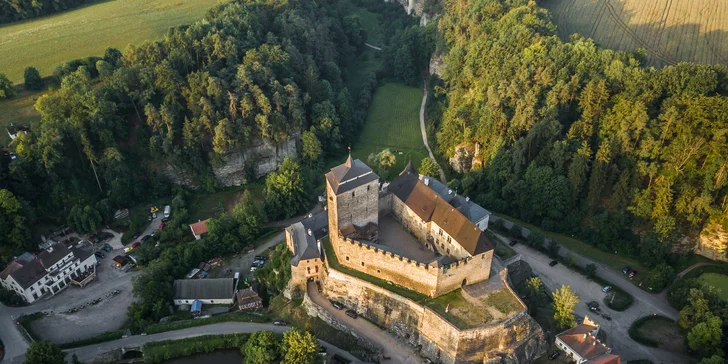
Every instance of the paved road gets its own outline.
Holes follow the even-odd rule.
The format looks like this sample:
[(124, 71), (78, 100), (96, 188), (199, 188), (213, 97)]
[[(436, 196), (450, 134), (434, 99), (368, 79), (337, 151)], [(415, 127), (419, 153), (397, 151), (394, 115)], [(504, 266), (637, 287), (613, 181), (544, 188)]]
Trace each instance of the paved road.
[[(649, 293), (632, 284), (623, 274), (615, 272), (599, 263), (590, 260), (580, 255), (577, 264), (582, 267), (588, 264), (595, 264), (597, 267), (597, 275), (632, 295), (635, 299), (640, 301), (647, 305), (655, 312), (677, 321), (678, 311), (671, 306), (663, 296)], [(500, 218), (494, 215), (490, 215), (492, 220), (502, 220), (506, 228), (510, 229), (513, 223), (508, 220)], [(564, 256), (572, 251), (562, 247), (560, 249), (560, 255)], [(516, 249), (519, 253), (527, 248), (520, 244), (515, 246)], [(523, 236), (527, 237), (531, 232), (527, 229), (522, 227)]]
[(383, 50), (379, 47), (377, 47), (368, 43), (365, 43), (366, 46), (376, 50), (379, 51)]
[[(602, 304), (605, 295), (602, 291), (603, 287), (561, 264), (551, 267), (547, 264), (553, 259), (544, 254), (523, 244), (517, 244), (512, 248), (521, 255), (521, 259), (527, 262), (549, 290), (553, 291), (558, 289), (563, 285), (568, 285), (581, 298), (575, 309), (575, 314), (581, 317), (588, 316), (596, 321), (607, 334), (607, 345), (611, 347), (615, 353), (620, 355), (623, 361), (649, 358), (656, 363), (667, 363), (690, 362), (690, 357), (660, 349), (647, 347), (635, 342), (629, 337), (628, 330), (634, 320), (656, 313), (651, 306), (643, 302), (637, 300), (626, 310), (622, 312), (613, 311)], [(611, 315), (613, 320), (609, 321), (589, 311), (585, 303), (594, 300), (600, 302), (602, 311)], [(496, 236), (507, 242), (506, 238), (496, 234)]]
[(391, 363), (418, 364), (423, 363), (423, 359), (408, 346), (403, 345), (388, 333), (363, 318), (353, 319), (345, 315), (345, 310), (338, 310), (334, 308), (328, 300), (319, 293), (313, 282), (308, 282), (307, 289), (307, 293), (314, 303), (323, 308), (338, 321), (352, 329), (358, 334), (366, 338), (383, 349), (384, 351), (383, 355), (391, 357)]
[[(209, 335), (216, 335), (240, 333), (251, 333), (259, 331), (269, 331), (277, 333), (282, 333), (288, 330), (288, 328), (269, 324), (251, 323), (227, 322), (210, 325), (202, 326), (179, 330), (144, 336), (136, 335), (104, 343), (78, 348), (67, 350), (69, 356), (76, 354), (81, 362), (88, 361), (95, 357), (107, 352), (125, 347), (136, 346), (141, 346), (147, 343), (168, 340), (177, 340), (187, 338)], [(338, 354), (350, 360), (359, 360), (349, 353), (334, 346), (326, 342), (319, 340), (322, 345), (326, 347), (329, 355)]]
[(424, 116), (428, 93), (426, 80), (423, 87), (423, 97), (422, 101), (419, 115), (421, 132), (424, 145), (425, 145), (429, 155), (432, 160), (437, 164), (441, 182), (446, 184), (447, 183), (445, 175), (443, 170), (435, 158), (433, 153), (430, 147), (427, 139), (427, 135)]

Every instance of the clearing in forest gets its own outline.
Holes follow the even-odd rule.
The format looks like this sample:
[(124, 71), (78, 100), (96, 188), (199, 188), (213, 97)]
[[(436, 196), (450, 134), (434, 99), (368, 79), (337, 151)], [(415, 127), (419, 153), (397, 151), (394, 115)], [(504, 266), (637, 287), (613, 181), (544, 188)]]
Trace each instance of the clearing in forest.
[(50, 75), (57, 65), (75, 59), (91, 56), (101, 56), (107, 47), (115, 47), (122, 50), (129, 44), (139, 44), (146, 40), (160, 39), (170, 27), (193, 22), (202, 18), (207, 10), (219, 3), (219, 0), (114, 0), (100, 3), (42, 18), (1, 26), (0, 32), (0, 73), (5, 73), (14, 83), (23, 83), (23, 70), (29, 66), (35, 66), (44, 77)]
[(422, 159), (428, 155), (421, 136), (419, 120), (419, 111), (423, 95), (422, 89), (416, 87), (412, 87), (399, 83), (388, 83), (376, 89), (369, 111), (364, 128), (358, 141), (352, 151), (353, 158), (358, 158), (365, 162), (370, 154), (389, 148), (394, 154), (396, 158), (396, 163), (389, 171), (390, 176), (396, 176), (404, 167), (410, 158), (418, 168)]
[(728, 301), (728, 275), (717, 273), (704, 273), (698, 278), (702, 283), (706, 285), (711, 285), (721, 290), (720, 295), (723, 300)]
[(541, 5), (552, 12), (552, 17), (558, 28), (558, 35), (565, 40), (575, 33), (592, 38), (596, 43), (605, 48), (628, 51), (644, 48), (649, 56), (649, 65), (657, 67), (662, 67), (683, 61), (710, 64), (728, 64), (728, 2), (720, 0), (546, 0)]

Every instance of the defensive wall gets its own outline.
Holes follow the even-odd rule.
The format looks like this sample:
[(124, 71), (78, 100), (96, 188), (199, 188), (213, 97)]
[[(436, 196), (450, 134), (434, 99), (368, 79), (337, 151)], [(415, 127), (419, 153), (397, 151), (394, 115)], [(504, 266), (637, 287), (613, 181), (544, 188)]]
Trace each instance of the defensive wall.
[(422, 262), (394, 253), (381, 246), (358, 240), (353, 240), (339, 235), (338, 242), (332, 240), (338, 261), (345, 266), (410, 289), (431, 297), (439, 296), (459, 288), (464, 284), (476, 283), (487, 279), (489, 275), (492, 256), (492, 250), (474, 257), (466, 258), (441, 267), (437, 261)]
[[(373, 284), (333, 269), (325, 259), (325, 271), (321, 278), (323, 293), (329, 299), (338, 301), (355, 310), (362, 316), (388, 331), (405, 343), (418, 349), (422, 355), (443, 363), (488, 363), (492, 362), (529, 363), (543, 354), (548, 348), (545, 336), (539, 325), (527, 314), (525, 307), (506, 319), (469, 329), (460, 329), (428, 307)], [(502, 279), (507, 275), (507, 271), (503, 270), (496, 279)]]

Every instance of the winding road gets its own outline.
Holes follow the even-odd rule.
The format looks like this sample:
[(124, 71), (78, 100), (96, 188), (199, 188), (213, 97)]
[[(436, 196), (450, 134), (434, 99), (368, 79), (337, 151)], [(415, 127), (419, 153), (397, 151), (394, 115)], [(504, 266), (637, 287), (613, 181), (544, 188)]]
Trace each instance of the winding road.
[(446, 178), (443, 170), (435, 158), (433, 153), (430, 147), (428, 142), (424, 115), (425, 117), (425, 111), (428, 93), (427, 87), (427, 83), (425, 80), (423, 88), (423, 97), (420, 110), (419, 116), (420, 122), (420, 126), (423, 142), (428, 152), (429, 156), (436, 163), (440, 175), (440, 179), (442, 183), (447, 184)]

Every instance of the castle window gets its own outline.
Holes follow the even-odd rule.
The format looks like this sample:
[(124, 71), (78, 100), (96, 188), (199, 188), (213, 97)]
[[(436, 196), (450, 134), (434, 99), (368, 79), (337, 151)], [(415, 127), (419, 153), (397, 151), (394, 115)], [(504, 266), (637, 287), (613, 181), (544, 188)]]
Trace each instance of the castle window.
[(439, 235), (442, 236), (443, 235), (443, 231), (440, 227), (439, 231)]
[(352, 197), (356, 196), (355, 195), (355, 191), (352, 192)]
[(379, 269), (377, 269), (377, 273), (381, 273)]
[(307, 274), (310, 274), (310, 267), (307, 267)]
[(447, 248), (447, 253), (450, 254), (450, 250), (451, 249)]
[(448, 243), (451, 243), (451, 238), (449, 235), (447, 238)]
[(346, 257), (346, 261), (349, 261), (349, 257), (347, 255)]
[(365, 265), (365, 263), (363, 262), (361, 262), (361, 266), (364, 267)]
[(318, 273), (319, 271), (319, 267), (317, 266), (315, 266), (315, 272)]

